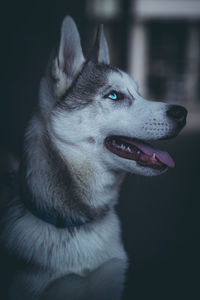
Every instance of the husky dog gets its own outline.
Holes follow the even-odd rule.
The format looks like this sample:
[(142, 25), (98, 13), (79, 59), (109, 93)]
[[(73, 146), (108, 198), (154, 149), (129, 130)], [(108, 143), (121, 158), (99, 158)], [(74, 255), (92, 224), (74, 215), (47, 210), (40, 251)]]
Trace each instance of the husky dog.
[(38, 108), (28, 126), (25, 138), (25, 154), (19, 170), (14, 180), (13, 191), (4, 210), (1, 238), (7, 250), (19, 260), (20, 266), (12, 280), (9, 299), (21, 300), (26, 299), (120, 299), (127, 262), (127, 257), (121, 241), (119, 220), (115, 212), (120, 187), (126, 172), (149, 176), (160, 175), (168, 169), (174, 167), (174, 161), (168, 153), (157, 149), (149, 144), (148, 141), (172, 138), (176, 136), (186, 123), (187, 110), (180, 106), (145, 100), (139, 93), (136, 83), (124, 72), (110, 65), (108, 46), (101, 25), (98, 31), (96, 41), (90, 57), (87, 61), (83, 55), (78, 30), (72, 18), (67, 16), (62, 23), (60, 44), (56, 53), (49, 62), (45, 76), (41, 80)]

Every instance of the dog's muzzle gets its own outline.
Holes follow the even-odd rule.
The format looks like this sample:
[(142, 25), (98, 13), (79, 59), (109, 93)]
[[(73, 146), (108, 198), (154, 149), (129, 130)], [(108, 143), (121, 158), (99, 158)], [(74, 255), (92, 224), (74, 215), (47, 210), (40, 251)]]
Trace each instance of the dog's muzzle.
[[(114, 154), (123, 158), (136, 161), (138, 165), (145, 167), (153, 168), (154, 169), (163, 170), (169, 167), (173, 168), (175, 164), (171, 156), (165, 151), (157, 149), (144, 141), (128, 137), (120, 136), (109, 136), (105, 139), (104, 143), (107, 149)], [(177, 135), (186, 123), (187, 111), (184, 107), (176, 105), (169, 105), (166, 113), (168, 118), (173, 122), (174, 126), (173, 130), (170, 134), (163, 137), (160, 139), (166, 139), (171, 138)]]

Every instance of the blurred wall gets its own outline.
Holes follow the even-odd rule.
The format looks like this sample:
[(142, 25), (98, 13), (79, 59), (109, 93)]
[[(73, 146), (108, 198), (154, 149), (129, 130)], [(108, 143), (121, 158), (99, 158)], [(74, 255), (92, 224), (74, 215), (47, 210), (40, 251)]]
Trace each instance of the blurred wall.
[(200, 91), (199, 87), (200, 71), (200, 0), (160, 0), (135, 0), (131, 10), (133, 15), (132, 22), (130, 26), (129, 49), (129, 71), (139, 83), (142, 92), (147, 96), (158, 100), (163, 99), (168, 102), (185, 105), (190, 110), (187, 129), (195, 130), (200, 128), (200, 120), (199, 116), (200, 110)]

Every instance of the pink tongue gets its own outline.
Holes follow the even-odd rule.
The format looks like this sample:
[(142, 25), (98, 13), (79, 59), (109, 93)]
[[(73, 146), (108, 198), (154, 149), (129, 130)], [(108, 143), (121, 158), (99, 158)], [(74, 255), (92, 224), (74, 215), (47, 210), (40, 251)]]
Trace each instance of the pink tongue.
[(172, 168), (175, 166), (175, 163), (171, 156), (166, 152), (164, 151), (158, 150), (149, 146), (145, 144), (142, 144), (136, 141), (134, 141), (134, 145), (136, 146), (146, 154), (150, 156), (152, 156), (155, 152), (155, 155), (159, 161)]

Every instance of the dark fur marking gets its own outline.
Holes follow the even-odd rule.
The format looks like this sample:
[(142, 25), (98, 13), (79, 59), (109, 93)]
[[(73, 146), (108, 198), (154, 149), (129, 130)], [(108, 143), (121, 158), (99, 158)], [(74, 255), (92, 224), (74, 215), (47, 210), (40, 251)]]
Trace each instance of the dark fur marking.
[[(93, 220), (100, 217), (104, 216), (108, 209), (107, 205), (102, 206), (96, 209), (91, 207), (82, 201), (81, 196), (79, 193), (78, 187), (76, 185), (72, 175), (67, 168), (66, 164), (56, 150), (48, 137), (47, 136), (45, 141), (47, 148), (49, 163), (52, 169), (51, 172), (54, 172), (54, 183), (58, 187), (60, 191), (60, 195), (62, 195), (63, 199), (61, 199), (64, 205), (64, 209), (66, 215), (66, 209), (68, 215), (70, 211), (73, 216), (74, 216), (83, 218), (87, 220)], [(73, 204), (69, 199), (74, 199)], [(67, 206), (67, 210), (66, 208), (65, 206)]]
[[(35, 198), (37, 198), (37, 203), (42, 209), (46, 209), (50, 211), (54, 210), (60, 215), (61, 219), (69, 220), (69, 222), (76, 222), (80, 220), (86, 222), (90, 222), (105, 216), (109, 210), (109, 205), (103, 205), (98, 208), (91, 207), (90, 205), (83, 202), (81, 192), (76, 184), (72, 175), (69, 171), (64, 160), (62, 158), (55, 147), (52, 143), (49, 137), (47, 132), (43, 135), (42, 148), (43, 146), (44, 155), (43, 159), (45, 160), (47, 170), (45, 170), (45, 175), (42, 179), (42, 186), (46, 188), (46, 195), (48, 195), (48, 202), (44, 201), (42, 193), (39, 187), (41, 184), (40, 182), (38, 186), (37, 195), (32, 191), (30, 187), (27, 183), (26, 176), (27, 173), (25, 164), (22, 168), (21, 171), (20, 191), (23, 203), (30, 201), (35, 204)], [(40, 174), (40, 170), (33, 174), (35, 175)], [(69, 230), (73, 231), (73, 227)], [(27, 209), (29, 206), (27, 204)], [(41, 180), (39, 177), (38, 180)]]
[(118, 69), (105, 64), (97, 64), (91, 61), (87, 61), (84, 66), (82, 70), (74, 81), (72, 85), (61, 98), (57, 102), (56, 106), (62, 108), (69, 110), (79, 109), (83, 108), (93, 102), (94, 97), (102, 87), (106, 85), (109, 72), (114, 71), (119, 72)]

